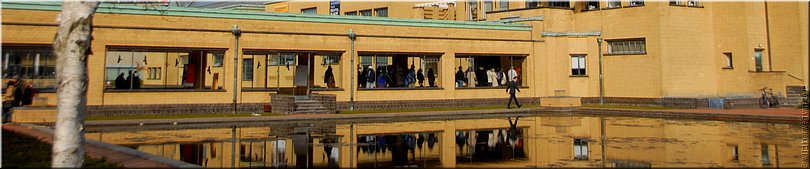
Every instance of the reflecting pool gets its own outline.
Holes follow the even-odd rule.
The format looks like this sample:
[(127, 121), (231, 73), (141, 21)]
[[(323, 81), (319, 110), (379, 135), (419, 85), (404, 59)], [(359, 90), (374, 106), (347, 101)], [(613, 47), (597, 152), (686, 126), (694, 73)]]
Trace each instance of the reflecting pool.
[(564, 116), (556, 115), (505, 115), (440, 119), (408, 119), (388, 120), (384, 119), (268, 122), (258, 124), (225, 126), (189, 125), (164, 126), (159, 128), (138, 126), (120, 129), (93, 128), (86, 134), (87, 138), (124, 146), (148, 153), (207, 167), (278, 167), (347, 168), (351, 165), (363, 168), (386, 167), (462, 167), (466, 168), (527, 167), (749, 167), (800, 167), (801, 124), (791, 124), (689, 120), (606, 116), (606, 117), (572, 115)]

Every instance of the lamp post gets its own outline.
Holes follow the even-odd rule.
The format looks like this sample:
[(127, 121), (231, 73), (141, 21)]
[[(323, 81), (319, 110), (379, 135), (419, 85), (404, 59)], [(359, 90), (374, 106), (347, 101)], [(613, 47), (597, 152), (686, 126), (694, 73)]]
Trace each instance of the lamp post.
[[(350, 103), (349, 108), (350, 110), (354, 110), (354, 84), (356, 81), (354, 80), (355, 76), (354, 74), (354, 70), (352, 70), (350, 74)], [(351, 30), (353, 29), (349, 29), (348, 36), (348, 37), (351, 41), (351, 59), (350, 57), (351, 63), (350, 61), (351, 66), (354, 66), (354, 62), (355, 56), (354, 57), (355, 51), (355, 46), (356, 34)]]
[(239, 50), (238, 46), (239, 42), (239, 38), (241, 35), (241, 30), (237, 25), (233, 25), (232, 30), (231, 30), (235, 38), (235, 44), (233, 60), (234, 60), (233, 67), (234, 71), (233, 76), (233, 107), (232, 109), (234, 114), (236, 113), (237, 109), (237, 85), (238, 79), (237, 81), (238, 75), (238, 62), (239, 54), (238, 50)]
[(603, 38), (602, 40), (601, 36), (597, 38), (598, 47), (599, 57), (599, 93), (600, 91), (599, 96), (600, 105), (603, 105), (604, 103), (604, 93), (603, 74), (603, 69), (602, 56), (603, 58), (602, 48)]

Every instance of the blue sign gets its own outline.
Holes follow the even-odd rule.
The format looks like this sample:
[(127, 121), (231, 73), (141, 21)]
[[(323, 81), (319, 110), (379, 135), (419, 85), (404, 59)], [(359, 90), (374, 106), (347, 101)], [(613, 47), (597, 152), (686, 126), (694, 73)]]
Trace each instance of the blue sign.
[(330, 15), (340, 15), (340, 1), (338, 0), (330, 0)]

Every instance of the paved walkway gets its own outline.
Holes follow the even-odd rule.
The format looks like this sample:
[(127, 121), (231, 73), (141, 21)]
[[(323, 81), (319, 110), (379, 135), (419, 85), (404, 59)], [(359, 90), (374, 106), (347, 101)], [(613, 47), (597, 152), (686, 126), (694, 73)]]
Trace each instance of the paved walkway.
[(735, 114), (761, 115), (789, 116), (794, 116), (801, 117), (804, 113), (803, 109), (789, 108), (770, 108), (768, 109), (682, 109), (674, 110), (672, 111), (682, 112), (705, 113), (714, 113)]

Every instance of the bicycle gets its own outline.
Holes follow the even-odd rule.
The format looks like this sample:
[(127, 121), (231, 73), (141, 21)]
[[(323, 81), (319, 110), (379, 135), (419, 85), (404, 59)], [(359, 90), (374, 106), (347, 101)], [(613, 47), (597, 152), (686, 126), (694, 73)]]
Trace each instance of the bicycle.
[[(761, 92), (761, 97), (759, 105), (761, 109), (762, 108), (777, 107), (780, 105), (778, 98), (773, 94), (773, 89), (766, 87), (759, 89)], [(766, 92), (766, 89), (770, 89), (768, 90)]]

